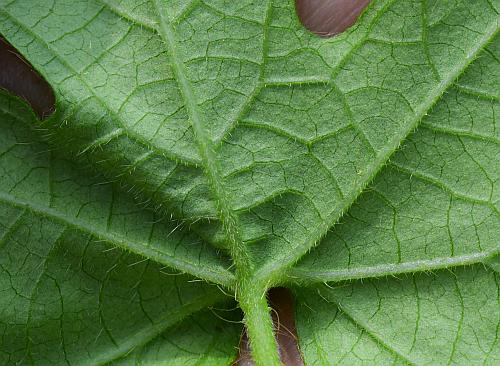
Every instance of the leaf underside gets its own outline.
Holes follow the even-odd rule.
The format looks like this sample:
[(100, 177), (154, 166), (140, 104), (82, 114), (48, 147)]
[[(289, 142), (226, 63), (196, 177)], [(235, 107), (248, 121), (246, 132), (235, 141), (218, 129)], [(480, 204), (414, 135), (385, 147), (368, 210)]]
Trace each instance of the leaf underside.
[[(17, 100), (0, 92), (0, 172), (0, 329), (1, 335), (0, 364), (33, 364), (37, 365), (70, 364), (101, 364), (123, 357), (135, 348), (146, 354), (163, 342), (186, 342), (167, 330), (177, 322), (198, 311), (228, 300), (217, 287), (176, 272), (162, 264), (163, 252), (158, 256), (158, 261), (132, 253), (127, 243), (137, 244), (143, 242), (145, 247), (155, 248), (154, 235), (164, 236), (174, 229), (175, 222), (154, 219), (154, 214), (139, 207), (112, 186), (79, 171), (73, 163), (58, 157), (30, 129), (35, 117)], [(200, 359), (207, 353), (216, 360), (224, 359), (228, 362), (235, 357), (238, 331), (223, 322), (221, 327), (209, 314), (206, 318), (207, 327), (219, 327), (220, 337), (234, 336), (233, 343), (219, 343), (215, 336), (205, 337), (206, 343), (199, 344), (197, 350)], [(177, 229), (168, 236), (172, 248), (176, 247), (180, 255), (188, 249), (194, 257), (203, 258), (199, 239)], [(187, 319), (184, 326), (195, 334), (202, 332), (196, 322)], [(192, 354), (184, 357), (188, 360), (197, 359), (194, 349)]]
[[(498, 334), (500, 318), (498, 259), (500, 228), (500, 133), (498, 128), (500, 68), (500, 44), (497, 35), (499, 2), (374, 1), (355, 26), (337, 38), (321, 39), (305, 31), (296, 18), (292, 0), (263, 2), (94, 0), (37, 2), (0, 0), (0, 31), (55, 88), (56, 113), (41, 124), (14, 98), (0, 93), (0, 214), (1, 286), (6, 294), (0, 320), (4, 336), (0, 352), (6, 363), (98, 364), (120, 358), (117, 364), (195, 364), (222, 364), (231, 362), (239, 330), (208, 313), (190, 314), (228, 299), (215, 285), (194, 281), (192, 276), (224, 286), (236, 294), (252, 340), (259, 343), (257, 362), (266, 358), (267, 341), (253, 338), (263, 323), (253, 324), (253, 302), (271, 286), (285, 283), (296, 291), (299, 340), (306, 364), (495, 364), (500, 357)], [(224, 336), (209, 338), (189, 352), (195, 336), (222, 326)], [(182, 339), (167, 329), (186, 317)], [(361, 279), (401, 274), (401, 279)], [(119, 181), (122, 187), (99, 183), (105, 180)], [(437, 270), (428, 276), (418, 272)]]

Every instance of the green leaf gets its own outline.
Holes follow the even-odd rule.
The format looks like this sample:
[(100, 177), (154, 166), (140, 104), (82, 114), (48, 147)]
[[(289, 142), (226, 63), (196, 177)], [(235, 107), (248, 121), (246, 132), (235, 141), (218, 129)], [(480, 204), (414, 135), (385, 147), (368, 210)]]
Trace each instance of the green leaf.
[[(19, 101), (0, 92), (0, 331), (1, 335), (0, 360), (1, 365), (20, 364), (101, 364), (122, 356), (150, 341), (162, 342), (158, 335), (190, 314), (224, 300), (225, 296), (214, 286), (173, 271), (150, 259), (133, 253), (140, 244), (139, 254), (148, 255), (162, 263), (170, 264), (168, 252), (170, 248), (179, 247), (177, 261), (183, 261), (183, 247), (200, 255), (200, 262), (192, 267), (209, 266), (202, 247), (190, 234), (176, 231), (164, 237), (156, 249), (154, 239), (156, 229), (162, 235), (172, 230), (174, 223), (163, 220), (153, 224), (153, 215), (126, 201), (124, 195), (76, 170), (72, 164), (55, 156), (29, 129), (35, 118)], [(209, 355), (221, 354), (221, 349), (206, 349)], [(234, 357), (232, 347), (226, 346), (226, 357)], [(196, 327), (191, 321), (185, 327)], [(200, 275), (209, 270), (200, 268)], [(215, 326), (213, 320), (206, 326)]]
[[(326, 40), (306, 32), (297, 20), (292, 1), (252, 4), (252, 11), (239, 14), (244, 3), (227, 7), (220, 2), (193, 3), (180, 13), (179, 5), (153, 1), (137, 13), (142, 22), (136, 22), (135, 1), (90, 1), (69, 5), (64, 1), (27, 7), (24, 2), (3, 0), (1, 31), (42, 73), (56, 89), (58, 114), (43, 125), (82, 152), (94, 151), (94, 161), (99, 159), (108, 174), (120, 175), (161, 205), (172, 205), (185, 217), (219, 216), (226, 228), (231, 253), (253, 268), (252, 274), (266, 283), (279, 268), (291, 264), (324, 235), (420, 119), (491, 38), (498, 28), (498, 15), (488, 2), (458, 3), (450, 10), (445, 4), (422, 4), (393, 1), (374, 2), (356, 28), (338, 38)], [(400, 14), (421, 19), (390, 28), (388, 24), (399, 22)], [(280, 229), (276, 232), (270, 228), (268, 216)]]
[(6, 219), (20, 215), (20, 220), (27, 214), (53, 222), (57, 225), (75, 230), (170, 267), (193, 274), (201, 278), (224, 284), (232, 282), (232, 274), (225, 269), (230, 265), (209, 246), (203, 244), (197, 236), (188, 232), (176, 221), (163, 218), (134, 204), (128, 196), (109, 184), (101, 184), (102, 178), (92, 177), (85, 171), (81, 172), (70, 161), (57, 157), (39, 137), (28, 128), (35, 123), (35, 117), (18, 101), (0, 91), (0, 112), (2, 129), (0, 159), (0, 204), (11, 212)]
[(498, 331), (500, 327), (500, 303), (498, 295), (500, 288), (500, 275), (476, 265), (432, 274), (418, 274), (400, 279), (381, 279), (343, 284), (333, 287), (322, 286), (308, 291), (298, 290), (297, 324), (301, 348), (307, 365), (386, 365), (390, 364), (399, 365), (496, 365), (500, 360), (500, 343), (498, 339)]
[[(341, 281), (336, 284), (321, 286), (307, 290), (297, 289), (297, 324), (301, 349), (307, 364), (405, 365), (442, 364), (468, 365), (472, 364), (493, 365), (500, 361), (500, 344), (497, 339), (500, 326), (500, 269), (499, 265), (500, 199), (497, 183), (499, 178), (500, 141), (496, 116), (500, 109), (500, 96), (498, 92), (500, 43), (497, 38), (440, 101), (396, 154), (388, 165), (351, 209), (348, 215), (322, 243), (293, 270), (292, 274), (303, 281)], [(447, 271), (442, 270), (431, 274), (415, 274), (399, 278), (365, 279), (370, 277), (400, 274), (404, 272), (425, 272), (454, 266), (463, 266)], [(341, 280), (361, 278), (366, 280), (347, 283)]]
[[(405, 272), (424, 271), (454, 266), (484, 262), (500, 251), (500, 164), (500, 134), (498, 119), (500, 112), (500, 95), (498, 87), (500, 80), (500, 39), (498, 36), (481, 56), (435, 106), (430, 115), (424, 118), (417, 131), (411, 135), (371, 185), (350, 210), (347, 215), (313, 252), (302, 260), (290, 274), (303, 281), (331, 281), (389, 275)], [(335, 253), (333, 259), (328, 253)]]
[[(191, 316), (183, 322), (170, 329), (145, 346), (136, 350), (125, 357), (110, 364), (110, 366), (143, 365), (159, 365), (178, 366), (185, 365), (210, 366), (231, 365), (237, 356), (237, 346), (241, 331), (240, 324), (232, 323), (241, 316), (237, 311), (228, 312), (228, 309), (217, 309), (212, 311), (199, 312)], [(223, 318), (218, 313), (222, 314)]]
[[(226, 249), (234, 261), (235, 275), (227, 272), (228, 265), (207, 248), (209, 269), (202, 265), (192, 267), (192, 251), (186, 251), (184, 257), (171, 250), (162, 263), (224, 285), (234, 291), (244, 316), (257, 364), (275, 364), (279, 362), (264, 293), (269, 287), (289, 281), (286, 271), (323, 238), (349, 209), (346, 225), (338, 225), (317, 250), (290, 273), (300, 281), (325, 281), (401, 273), (484, 261), (494, 255), (498, 226), (495, 156), (498, 152), (497, 137), (480, 126), (497, 123), (481, 105), (469, 129), (447, 125), (440, 112), (408, 140), (404, 141), (439, 100), (455, 93), (457, 101), (468, 88), (452, 86), (488, 43), (494, 42), (499, 23), (498, 4), (488, 1), (465, 2), (374, 1), (355, 27), (337, 38), (321, 39), (305, 31), (296, 18), (292, 0), (261, 2), (183, 1), (66, 1), (28, 3), (18, 0), (0, 0), (0, 30), (54, 86), (57, 98), (57, 113), (42, 124), (55, 147), (78, 156), (111, 178), (120, 180), (151, 204), (194, 224), (197, 232)], [(133, 249), (146, 257), (151, 257), (144, 239)], [(484, 70), (473, 64), (464, 85)], [(372, 190), (359, 198), (361, 192), (379, 172)], [(341, 237), (348, 237), (345, 251), (337, 248)], [(498, 98), (485, 93), (494, 110)], [(484, 89), (466, 91), (481, 98)], [(167, 234), (158, 247), (169, 247)], [(402, 151), (390, 158), (403, 143)], [(426, 222), (428, 215), (439, 221)], [(489, 85), (495, 91), (495, 78)]]

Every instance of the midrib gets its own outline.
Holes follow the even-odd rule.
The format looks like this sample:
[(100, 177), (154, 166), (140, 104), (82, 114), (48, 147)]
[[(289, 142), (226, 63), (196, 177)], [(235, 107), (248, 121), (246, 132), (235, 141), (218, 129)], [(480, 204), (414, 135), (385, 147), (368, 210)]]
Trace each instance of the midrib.
[(249, 273), (252, 266), (249, 255), (241, 238), (239, 230), (238, 219), (232, 209), (228, 197), (225, 192), (220, 171), (215, 153), (215, 148), (214, 144), (207, 134), (207, 129), (199, 112), (191, 85), (187, 78), (183, 63), (176, 52), (177, 44), (173, 30), (170, 21), (167, 19), (159, 0), (155, 0), (154, 3), (156, 11), (159, 17), (159, 33), (165, 44), (168, 53), (172, 62), (172, 67), (181, 93), (186, 104), (186, 108), (194, 131), (194, 136), (206, 174), (217, 204), (217, 208), (225, 230), (231, 254), (236, 266), (237, 270)]
[[(462, 72), (467, 68), (477, 55), (496, 34), (498, 30), (498, 19), (496, 19), (485, 32), (484, 36), (478, 40), (463, 60), (454, 67), (450, 71), (428, 96), (414, 111), (414, 117), (391, 141), (367, 169), (361, 184), (345, 199), (342, 209), (333, 212), (321, 223), (317, 226), (308, 240), (300, 244), (294, 251), (290, 251), (280, 258), (275, 258), (257, 270), (252, 277), (260, 283), (275, 282), (281, 271), (289, 267), (299, 259), (312, 247), (316, 245), (327, 232), (349, 208), (369, 182), (374, 178), (403, 141), (418, 125), (421, 120)], [(187, 110), (194, 130), (195, 139), (198, 146), (205, 171), (217, 203), (219, 215), (224, 225), (232, 256), (237, 268), (243, 269), (247, 274), (252, 266), (249, 255), (239, 234), (238, 220), (230, 205), (229, 199), (225, 192), (215, 152), (214, 144), (208, 136), (206, 127), (197, 106), (190, 82), (186, 76), (183, 63), (179, 58), (176, 52), (176, 39), (170, 21), (166, 18), (159, 1), (155, 0), (154, 4), (160, 20), (159, 32), (167, 48), (179, 87), (185, 101)]]
[[(237, 218), (232, 210), (222, 184), (222, 176), (219, 170), (214, 148), (214, 143), (210, 140), (194, 99), (194, 95), (190, 83), (186, 77), (183, 64), (176, 54), (176, 42), (171, 23), (164, 17), (159, 0), (153, 1), (160, 17), (160, 26), (158, 30), (166, 46), (172, 61), (173, 70), (176, 76), (180, 90), (185, 100), (187, 110), (191, 120), (206, 173), (218, 204), (219, 213), (226, 229), (227, 236), (233, 250), (233, 257), (235, 261), (251, 263), (239, 234)], [(255, 273), (255, 278), (267, 280), (270, 275), (287, 268), (305, 254), (307, 250), (316, 245), (325, 234), (337, 221), (341, 214), (347, 210), (362, 190), (374, 177), (408, 134), (417, 127), (420, 120), (455, 80), (457, 76), (461, 74), (490, 40), (494, 37), (498, 29), (498, 20), (494, 20), (484, 36), (476, 44), (464, 60), (454, 68), (442, 82), (438, 84), (434, 91), (417, 109), (412, 123), (392, 140), (388, 146), (371, 165), (365, 174), (364, 184), (353, 190), (352, 194), (347, 197), (343, 210), (334, 212), (322, 223), (317, 227), (310, 239), (298, 246), (296, 250), (269, 262)], [(24, 29), (35, 36), (33, 32), (24, 26)], [(10, 14), (5, 13), (10, 19), (15, 20)], [(88, 89), (92, 90), (87, 84)]]

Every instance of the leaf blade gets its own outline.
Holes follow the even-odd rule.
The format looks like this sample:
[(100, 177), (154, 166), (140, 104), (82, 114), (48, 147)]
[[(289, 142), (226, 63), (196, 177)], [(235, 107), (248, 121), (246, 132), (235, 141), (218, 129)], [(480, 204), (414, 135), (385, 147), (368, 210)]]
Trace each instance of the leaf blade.
[[(348, 215), (324, 241), (321, 245), (292, 270), (292, 275), (310, 281), (334, 281), (430, 270), (486, 262), (500, 251), (497, 234), (500, 229), (500, 219), (496, 181), (498, 177), (495, 160), (499, 153), (496, 113), (500, 106), (496, 97), (479, 97), (463, 90), (461, 85), (465, 83), (470, 90), (480, 91), (484, 85), (494, 84), (499, 80), (498, 45), (498, 36), (448, 92), (445, 96), (423, 120), (417, 130), (391, 159), (387, 166), (350, 211)], [(333, 260), (326, 260), (332, 252), (337, 254)], [(477, 70), (489, 70), (488, 74)]]
[[(224, 60), (228, 65), (236, 60), (249, 64), (247, 81), (252, 85), (265, 83), (257, 93), (258, 86), (245, 89), (237, 105), (244, 105), (245, 96), (254, 95), (256, 99), (249, 104), (246, 114), (237, 113), (249, 128), (282, 123), (283, 119), (278, 118), (277, 122), (263, 123), (256, 114), (260, 101), (267, 108), (264, 98), (276, 88), (278, 95), (284, 96), (288, 94), (279, 86), (291, 83), (297, 94), (301, 96), (309, 82), (323, 84), (327, 79), (315, 77), (332, 73), (333, 83), (325, 85), (337, 93), (354, 120), (352, 129), (345, 134), (339, 134), (339, 160), (333, 162), (327, 157), (333, 153), (330, 139), (316, 145), (313, 152), (318, 156), (332, 177), (342, 176), (336, 189), (333, 179), (327, 190), (320, 194), (317, 187), (308, 189), (294, 187), (296, 183), (289, 184), (277, 177), (265, 183), (263, 193), (258, 192), (260, 181), (248, 187), (253, 190), (236, 197), (232, 191), (238, 191), (246, 174), (263, 175), (270, 166), (254, 167), (240, 166), (240, 172), (221, 184), (216, 197), (231, 191), (226, 208), (224, 217), (234, 216), (239, 218), (239, 222), (231, 232), (239, 234), (238, 246), (244, 248), (243, 242), (260, 240), (252, 231), (260, 231), (259, 236), (268, 236), (254, 253), (250, 248), (250, 253), (259, 268), (255, 276), (265, 282), (273, 276), (274, 271), (291, 264), (317, 242), (350, 204), (420, 118), (468, 63), (487, 40), (494, 35), (498, 26), (498, 15), (485, 2), (469, 9), (463, 4), (458, 4), (456, 8), (457, 15), (448, 12), (429, 15), (424, 5), (420, 8), (396, 1), (386, 2), (376, 2), (364, 16), (361, 22), (349, 35), (355, 43), (348, 43), (346, 37), (331, 41), (314, 39), (308, 35), (303, 36), (319, 51), (320, 57), (311, 59), (311, 72), (303, 69), (285, 71), (278, 77), (276, 65), (284, 65), (296, 56), (283, 56), (282, 46), (275, 42), (281, 31), (287, 43), (296, 27), (296, 19), (286, 28), (280, 22), (293, 16), (291, 7), (285, 2), (274, 2), (268, 41), (264, 41), (264, 6), (257, 7), (248, 19), (237, 18), (233, 9), (224, 9), (217, 4), (194, 4), (183, 17), (171, 26), (171, 34), (176, 33), (178, 40), (174, 50), (177, 56), (170, 60), (160, 49), (161, 55), (155, 54), (161, 61), (157, 67), (161, 75), (167, 75), (165, 80), (151, 78), (154, 82), (166, 83), (165, 92), (180, 113), (178, 118), (188, 120), (194, 109), (200, 117), (194, 119), (206, 122), (210, 113), (205, 102), (215, 84), (196, 77), (196, 72), (210, 70), (210, 63)], [(28, 36), (37, 38), (42, 48), (48, 48), (53, 56), (70, 66), (63, 73), (85, 86), (84, 98), (97, 99), (98, 109), (91, 100), (86, 111), (97, 116), (107, 113), (112, 117), (99, 125), (107, 132), (103, 135), (89, 135), (90, 141), (74, 143), (85, 150), (96, 141), (99, 149), (95, 150), (93, 160), (105, 160), (105, 169), (121, 170), (124, 165), (132, 186), (138, 184), (154, 202), (171, 207), (182, 215), (196, 219), (215, 216), (214, 208), (218, 199), (207, 193), (210, 185), (195, 166), (200, 161), (193, 142), (182, 142), (183, 149), (177, 149), (173, 156), (171, 147), (166, 147), (167, 140), (152, 139), (135, 127), (130, 127), (132, 123), (142, 123), (127, 104), (133, 100), (136, 107), (143, 99), (135, 94), (126, 97), (114, 96), (106, 91), (109, 101), (103, 99), (95, 81), (86, 78), (79, 73), (79, 69), (101, 78), (103, 73), (96, 73), (99, 67), (104, 67), (104, 74), (113, 72), (106, 63), (119, 63), (115, 56), (107, 54), (109, 49), (118, 54), (124, 52), (123, 43), (135, 48), (133, 40), (146, 36), (153, 42), (159, 42), (150, 31), (140, 30), (129, 20), (124, 22), (116, 16), (121, 12), (110, 12), (108, 8), (93, 2), (95, 19), (83, 26), (99, 33), (101, 25), (110, 22), (117, 25), (117, 32), (120, 36), (109, 42), (110, 48), (99, 48), (96, 54), (97, 62), (90, 57), (84, 60), (75, 60), (60, 52), (70, 46), (67, 41), (50, 41), (35, 28)], [(255, 36), (249, 44), (249, 49), (262, 49), (262, 40), (269, 45), (252, 56), (247, 50), (236, 48), (242, 39), (232, 34), (225, 46), (221, 43), (215, 30), (213, 34), (214, 40), (208, 41), (196, 33), (189, 37), (188, 22), (197, 20), (201, 29), (210, 22), (232, 25), (238, 30), (244, 30)], [(382, 124), (364, 125), (364, 117), (372, 115), (355, 100), (360, 98), (370, 103), (386, 99), (399, 108), (393, 111), (404, 115), (396, 134)], [(293, 229), (293, 240), (274, 237), (264, 222), (257, 224), (255, 217), (249, 217), (242, 211), (254, 209), (253, 202), (268, 215), (275, 208), (283, 218), (283, 223)], [(383, 73), (375, 73), (371, 81), (357, 71), (365, 69), (370, 70), (374, 67), (362, 59), (375, 49), (386, 54), (389, 46), (397, 50), (393, 55), (396, 63), (386, 65)], [(423, 46), (427, 51), (423, 66), (416, 63), (411, 64), (421, 78), (421, 84), (411, 89), (402, 76), (410, 76), (407, 56), (419, 50)], [(394, 21), (394, 14), (404, 10), (418, 17), (429, 17), (422, 25), (403, 24), (402, 30), (392, 27), (387, 35), (383, 33), (383, 25)], [(24, 17), (20, 8), (14, 3), (4, 7), (3, 14), (9, 18), (9, 22), (17, 23), (16, 31), (31, 19)], [(223, 166), (232, 164), (229, 160), (220, 160), (230, 153), (235, 153), (235, 149), (227, 151), (228, 145), (238, 142), (233, 138), (225, 137), (212, 160)], [(298, 157), (290, 165), (282, 166), (289, 181), (295, 180), (296, 166), (311, 164), (309, 158)], [(295, 125), (299, 121), (292, 118), (287, 128), (292, 128), (290, 136), (297, 136), (307, 142), (310, 138), (306, 132), (300, 132)], [(359, 155), (350, 161), (344, 145), (350, 138)], [(308, 49), (296, 44), (291, 44), (291, 49), (300, 57), (310, 57)], [(293, 217), (294, 213), (303, 215), (313, 229), (302, 228)], [(219, 141), (212, 127), (207, 128), (205, 142)], [(458, 14), (468, 11), (487, 14), (480, 18), (462, 17)], [(269, 201), (284, 195), (290, 196), (281, 204), (270, 207)], [(282, 143), (278, 136), (273, 136), (268, 145), (275, 150)], [(468, 23), (467, 27), (461, 28), (449, 25), (443, 19)], [(193, 88), (187, 97), (182, 91), (187, 84), (201, 86), (200, 90)], [(449, 52), (457, 57), (450, 63), (444, 63), (443, 52)], [(447, 47), (451, 40), (458, 40), (466, 46), (459, 48)], [(206, 60), (201, 60), (203, 45), (210, 45)], [(123, 14), (128, 13), (126, 1), (118, 6)], [(56, 85), (62, 86), (51, 73), (41, 70), (47, 77), (54, 79)], [(328, 138), (328, 132), (335, 133), (329, 126), (319, 138)], [(230, 125), (237, 121), (231, 117), (220, 117)], [(382, 114), (384, 122), (391, 122), (391, 113)], [(227, 87), (237, 79), (219, 80)], [(70, 100), (60, 101), (65, 108), (74, 103)], [(220, 177), (234, 173), (221, 168)], [(236, 126), (232, 136), (242, 134), (241, 128)], [(86, 125), (81, 116), (72, 122)], [(16, 34), (9, 30), (10, 25), (3, 28), (15, 38)], [(182, 79), (174, 70), (184, 69)], [(217, 104), (230, 95), (222, 93)], [(283, 9), (284, 18), (280, 19), (276, 14)], [(429, 94), (423, 85), (428, 86), (434, 91)], [(337, 50), (341, 53), (337, 58), (331, 52)], [(385, 75), (386, 71), (395, 69), (399, 71)], [(269, 154), (263, 158), (269, 161), (274, 157)], [(303, 87), (292, 84), (305, 81)], [(170, 23), (171, 19), (164, 18), (163, 24)], [(119, 84), (133, 91), (131, 85)], [(337, 197), (339, 187), (341, 195), (345, 193), (343, 198)], [(185, 129), (184, 120), (178, 128)], [(239, 152), (238, 159), (247, 158)], [(201, 20), (201, 8), (206, 16)], [(355, 171), (349, 168), (347, 164), (353, 164)], [(185, 191), (193, 195), (188, 200)], [(271, 249), (262, 253), (262, 247)], [(117, 123), (118, 129), (109, 127)], [(153, 122), (148, 116), (143, 115), (148, 121)], [(104, 88), (113, 87), (113, 82)], [(326, 179), (321, 174), (318, 179)], [(188, 206), (192, 214), (186, 212)], [(64, 114), (58, 118), (67, 118)], [(177, 187), (172, 189), (174, 181)], [(49, 70), (41, 64), (42, 69)], [(250, 121), (245, 120), (254, 115)], [(327, 193), (332, 195), (325, 199)], [(305, 184), (311, 187), (315, 184)]]
[[(430, 276), (419, 274), (400, 279), (384, 279), (370, 280), (368, 285), (357, 282), (329, 288), (325, 286), (311, 290), (308, 294), (319, 302), (315, 312), (307, 309), (305, 305), (300, 304), (298, 326), (302, 349), (307, 362), (337, 362), (341, 358), (340, 364), (348, 364), (353, 361), (369, 364), (386, 364), (390, 362), (415, 365), (431, 363), (450, 364), (478, 363), (494, 364), (499, 355), (496, 334), (500, 315), (496, 297), (489, 296), (489, 291), (498, 292), (498, 280), (497, 275), (478, 266), (458, 268), (450, 274), (443, 271)], [(307, 303), (315, 302), (306, 296), (300, 298)], [(483, 336), (474, 338), (473, 332), (480, 332)], [(330, 323), (324, 323), (324, 317), (332, 318)], [(477, 343), (467, 340), (476, 339)], [(347, 333), (339, 334), (343, 329)], [(484, 311), (477, 307), (478, 303)]]

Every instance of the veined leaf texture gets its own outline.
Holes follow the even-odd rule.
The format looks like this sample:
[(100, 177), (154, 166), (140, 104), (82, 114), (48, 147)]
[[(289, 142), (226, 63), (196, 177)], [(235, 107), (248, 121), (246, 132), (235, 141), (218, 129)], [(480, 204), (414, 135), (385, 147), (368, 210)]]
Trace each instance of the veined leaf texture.
[[(4, 330), (0, 356), (8, 364), (97, 364), (120, 358), (120, 362), (142, 364), (175, 364), (164, 348), (175, 343), (174, 324), (194, 334), (217, 327), (232, 342), (216, 343), (190, 358), (176, 357), (187, 364), (197, 357), (207, 364), (231, 363), (239, 330), (208, 312), (191, 314), (234, 297), (242, 310), (256, 364), (279, 364), (265, 293), (272, 286), (290, 286), (301, 304), (296, 308), (300, 347), (306, 364), (495, 364), (500, 358), (498, 335), (500, 316), (497, 257), (500, 233), (499, 196), (499, 80), (498, 1), (372, 1), (355, 25), (335, 38), (319, 38), (301, 25), (292, 0), (242, 1), (0, 0), (0, 32), (53, 87), (56, 98), (55, 114), (39, 123), (17, 99), (2, 93), (1, 169), (2, 285), (7, 294), (0, 324)], [(66, 319), (66, 314), (80, 314), (78, 320), (101, 324), (93, 329)], [(42, 342), (36, 332), (51, 334), (58, 349)], [(74, 299), (81, 290), (95, 308)], [(130, 312), (129, 325), (116, 320)], [(111, 317), (107, 305), (117, 313)]]

